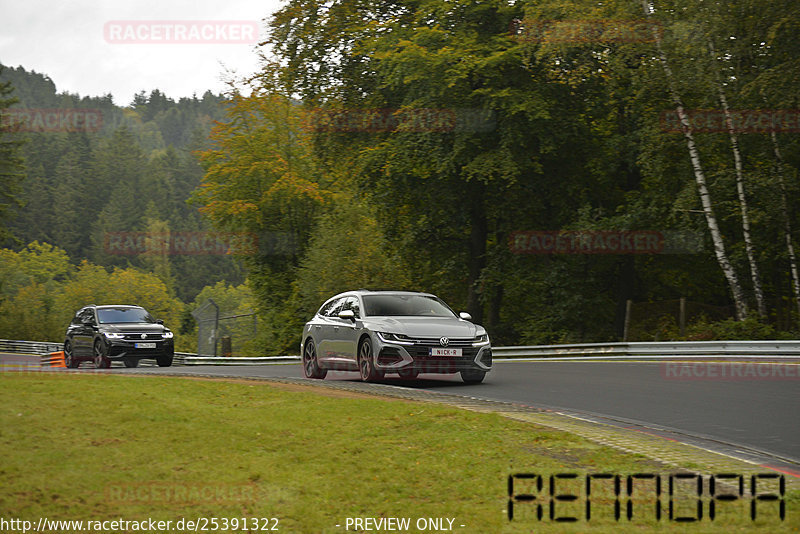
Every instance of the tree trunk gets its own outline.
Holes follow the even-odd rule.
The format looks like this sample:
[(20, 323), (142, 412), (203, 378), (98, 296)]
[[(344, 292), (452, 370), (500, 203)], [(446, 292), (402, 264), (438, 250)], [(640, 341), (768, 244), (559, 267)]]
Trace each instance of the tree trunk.
[[(698, 150), (693, 135), (693, 131), (681, 99), (674, 84), (673, 75), (662, 46), (661, 36), (658, 28), (654, 28), (653, 33), (659, 59), (666, 77), (669, 92), (675, 106), (685, 136), (697, 187), (709, 231), (711, 235), (716, 258), (731, 290), (736, 310), (737, 319), (744, 320), (747, 316), (747, 306), (744, 294), (735, 271), (729, 260), (713, 209), (713, 205), (706, 181)], [(642, 0), (645, 15), (649, 18), (652, 14), (648, 0)]]
[(798, 322), (800, 322), (800, 276), (798, 276), (798, 265), (792, 239), (792, 232), (790, 215), (789, 213), (785, 182), (783, 172), (783, 160), (779, 147), (776, 133), (773, 129), (770, 134), (776, 161), (776, 173), (781, 194), (781, 210), (784, 223), (784, 236), (790, 263), (790, 269), (794, 294), (798, 313)]
[(481, 276), (486, 265), (486, 248), (488, 233), (487, 221), (483, 201), (483, 189), (479, 184), (471, 183), (468, 186), (470, 190), (470, 218), (471, 222), (469, 244), (467, 311), (476, 323), (483, 323), (483, 307), (481, 302), (480, 287)]
[[(750, 224), (748, 210), (748, 204), (745, 190), (741, 156), (738, 141), (738, 137), (735, 131), (727, 100), (722, 83), (717, 72), (716, 80), (719, 99), (722, 106), (726, 125), (729, 134), (735, 165), (737, 191), (740, 205), (742, 221), (743, 236), (755, 294), (758, 312), (761, 319), (766, 319), (767, 313), (759, 269), (755, 257), (755, 252), (750, 231)], [(716, 61), (713, 44), (709, 41), (709, 47), (714, 61)]]

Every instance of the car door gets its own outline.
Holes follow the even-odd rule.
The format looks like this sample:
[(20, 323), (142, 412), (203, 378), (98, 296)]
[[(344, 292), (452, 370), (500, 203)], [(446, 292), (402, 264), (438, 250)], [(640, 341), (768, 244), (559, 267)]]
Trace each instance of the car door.
[(317, 356), (320, 362), (331, 363), (335, 362), (337, 358), (336, 345), (336, 341), (335, 337), (337, 333), (333, 328), (339, 324), (332, 320), (337, 316), (343, 305), (346, 299), (341, 297), (322, 309), (319, 318), (318, 324), (314, 325), (314, 331), (313, 335), (317, 343)]
[(346, 365), (352, 364), (357, 366), (357, 348), (358, 332), (357, 323), (360, 323), (360, 308), (357, 296), (349, 296), (346, 299), (339, 313), (346, 310), (352, 310), (355, 316), (355, 321), (338, 317), (338, 312), (336, 317), (331, 319), (335, 321), (334, 330), (334, 336), (336, 340), (336, 347), (337, 357)]
[(78, 321), (73, 336), (73, 345), (76, 355), (83, 356), (88, 356), (92, 355), (94, 335), (94, 329), (96, 322), (92, 308), (84, 308), (79, 312), (77, 317)]

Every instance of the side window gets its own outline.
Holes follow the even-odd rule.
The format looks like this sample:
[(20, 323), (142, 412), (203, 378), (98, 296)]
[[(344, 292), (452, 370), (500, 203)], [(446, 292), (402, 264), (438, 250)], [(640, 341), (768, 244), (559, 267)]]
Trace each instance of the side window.
[(96, 324), (94, 314), (92, 308), (85, 308), (81, 313), (80, 322), (82, 323), (86, 322), (93, 325)]
[(326, 316), (332, 307), (337, 301), (337, 299), (332, 299), (327, 302), (323, 304), (317, 313), (320, 316)]
[(81, 323), (81, 317), (83, 310), (84, 309), (82, 309), (77, 312), (76, 313), (71, 322), (72, 325), (80, 325)]
[(347, 298), (343, 306), (341, 311), (348, 310), (352, 310), (354, 313), (356, 318), (360, 318), (360, 308), (358, 298), (353, 296)]
[(342, 309), (346, 300), (345, 296), (341, 298), (336, 300), (326, 314), (327, 317), (336, 317)]

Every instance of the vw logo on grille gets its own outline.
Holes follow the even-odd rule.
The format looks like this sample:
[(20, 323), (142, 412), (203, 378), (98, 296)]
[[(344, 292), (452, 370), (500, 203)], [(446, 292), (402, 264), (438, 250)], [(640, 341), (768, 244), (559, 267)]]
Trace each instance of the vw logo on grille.
[(140, 339), (146, 339), (147, 335), (146, 333), (142, 333), (140, 337), (142, 338)]
[(441, 337), (439, 341), (441, 346), (445, 347), (449, 345), (449, 339), (446, 337)]

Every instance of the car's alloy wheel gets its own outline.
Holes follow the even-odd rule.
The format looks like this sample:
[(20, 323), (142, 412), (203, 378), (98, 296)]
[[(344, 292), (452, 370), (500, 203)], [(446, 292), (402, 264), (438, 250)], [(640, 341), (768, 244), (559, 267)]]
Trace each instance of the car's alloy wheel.
[(159, 367), (170, 367), (173, 362), (173, 354), (162, 355), (157, 357), (156, 360)]
[(460, 373), (463, 381), (468, 384), (476, 384), (481, 383), (484, 379), (486, 373), (484, 371), (476, 370), (462, 370)]
[(371, 341), (368, 339), (364, 339), (359, 348), (358, 364), (362, 381), (368, 382), (378, 380), (383, 378), (383, 373), (375, 369), (373, 358)]
[(419, 373), (419, 371), (411, 369), (404, 369), (399, 371), (398, 372), (400, 378), (407, 379), (414, 379), (418, 377)]
[(313, 340), (309, 339), (306, 343), (303, 353), (303, 363), (304, 373), (307, 378), (318, 379), (324, 379), (327, 374), (327, 370), (321, 369), (319, 366), (317, 359), (315, 346)]
[(100, 369), (105, 369), (110, 368), (110, 362), (109, 358), (105, 355), (105, 349), (102, 343), (98, 339), (94, 344), (94, 360), (95, 368)]
[(139, 363), (139, 359), (135, 358), (126, 358), (125, 357), (124, 362), (125, 367), (130, 368), (135, 368), (137, 367)]
[(71, 342), (68, 339), (64, 344), (64, 354), (65, 366), (68, 368), (77, 368), (80, 362), (74, 357), (73, 350)]

